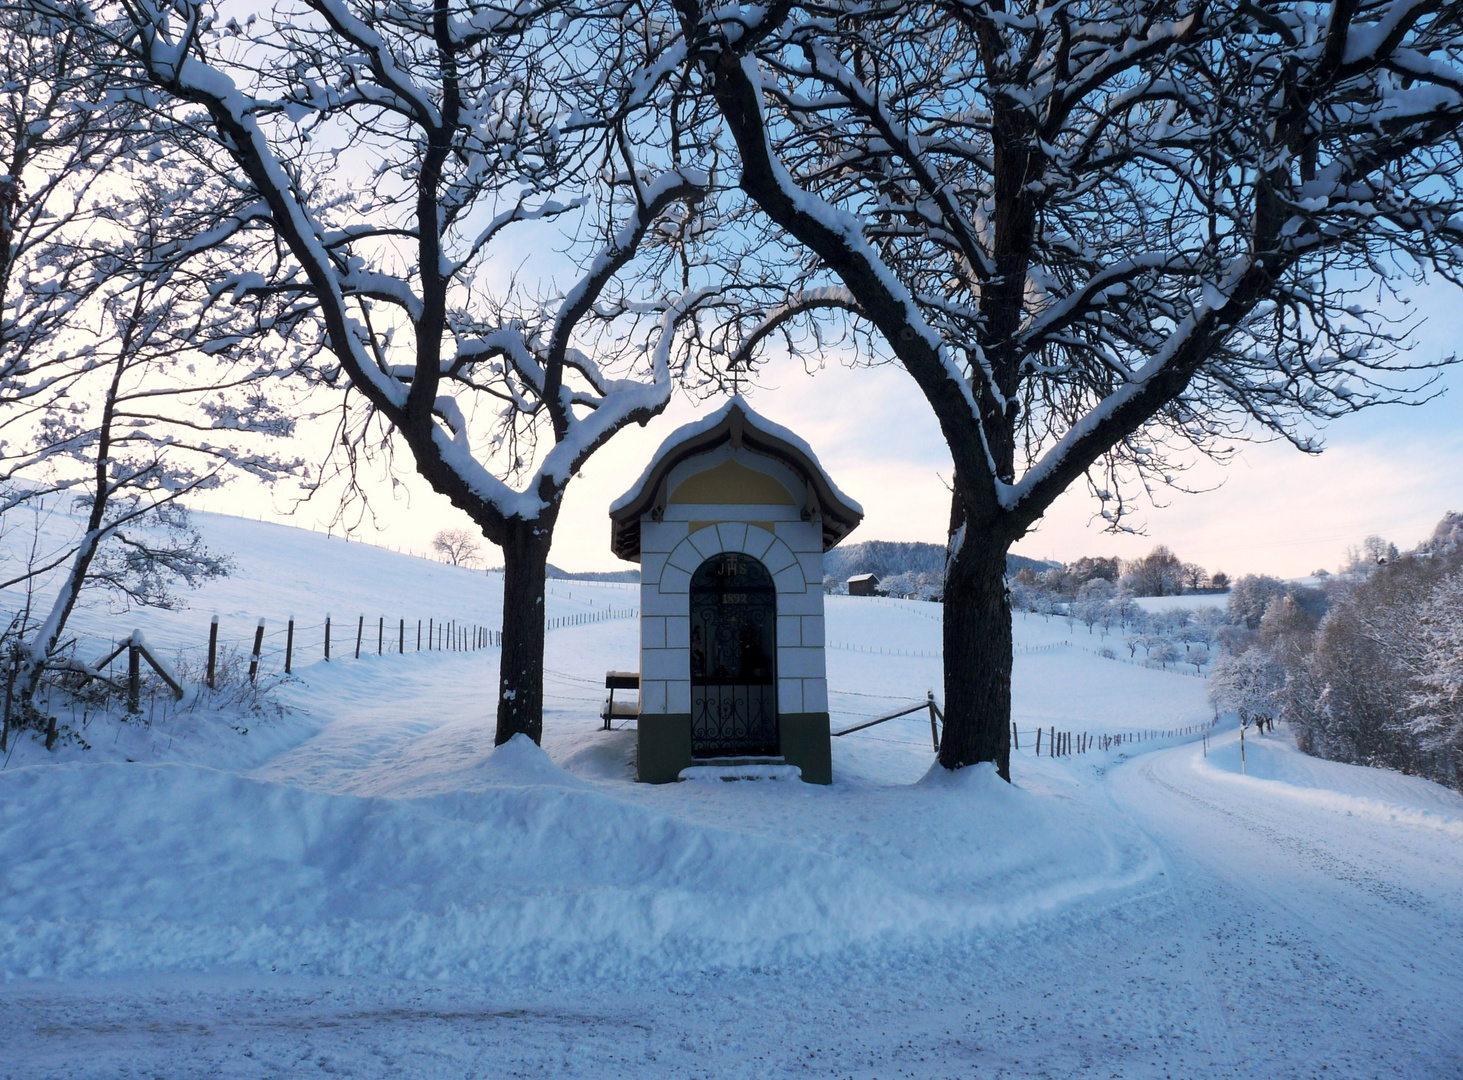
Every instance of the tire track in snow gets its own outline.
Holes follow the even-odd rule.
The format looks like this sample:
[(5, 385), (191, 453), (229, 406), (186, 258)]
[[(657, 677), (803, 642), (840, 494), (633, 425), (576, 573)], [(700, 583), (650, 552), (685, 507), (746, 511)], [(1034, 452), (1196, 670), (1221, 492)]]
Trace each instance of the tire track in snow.
[[(1463, 956), (1463, 941), (1457, 932), (1457, 919), (1418, 891), (1365, 870), (1352, 860), (1326, 848), (1301, 832), (1239, 816), (1250, 808), (1226, 806), (1158, 774), (1159, 769), (1174, 762), (1180, 751), (1154, 753), (1135, 763), (1138, 775), (1153, 787), (1202, 811), (1206, 820), (1230, 825), (1245, 839), (1265, 844), (1280, 864), (1298, 864), (1343, 887), (1332, 896), (1304, 905), (1282, 903), (1275, 889), (1266, 887), (1258, 870), (1253, 876), (1218, 874), (1224, 885), (1248, 897), (1251, 911), (1258, 905), (1304, 926), (1317, 954), (1344, 960), (1353, 972), (1364, 973), (1368, 979), (1385, 976), (1410, 992), (1419, 990), (1419, 980), (1426, 980), (1432, 991), (1445, 997), (1456, 992), (1456, 982), (1445, 973), (1408, 964), (1405, 978), (1394, 965), (1377, 963), (1377, 956), (1412, 957)], [(1355, 819), (1346, 819), (1354, 826), (1340, 834), (1348, 844), (1357, 842)], [(1165, 854), (1174, 842), (1149, 833)], [(1390, 910), (1379, 914), (1373, 905), (1379, 900)], [(1351, 918), (1337, 918), (1337, 901)], [(1211, 859), (1204, 872), (1219, 873)], [(1366, 928), (1363, 936), (1352, 932), (1359, 926)], [(1299, 819), (1279, 819), (1301, 825)], [(1323, 918), (1317, 910), (1327, 909)]]
[[(1287, 849), (1333, 880), (1354, 886), (1389, 903), (1438, 916), (1442, 915), (1427, 898), (1413, 890), (1368, 873), (1355, 863), (1321, 847), (1295, 833), (1285, 833), (1269, 825), (1251, 820), (1244, 825), (1252, 833), (1264, 837), (1277, 847)], [(1157, 776), (1155, 761), (1142, 763), (1141, 771), (1150, 782), (1172, 794), (1209, 809), (1227, 820), (1231, 820), (1234, 812)]]

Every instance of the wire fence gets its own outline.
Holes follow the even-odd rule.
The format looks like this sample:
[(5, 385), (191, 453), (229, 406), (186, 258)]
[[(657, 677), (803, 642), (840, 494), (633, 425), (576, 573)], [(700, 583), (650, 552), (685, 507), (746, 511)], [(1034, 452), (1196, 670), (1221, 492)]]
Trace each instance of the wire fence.
[[(195, 645), (174, 645), (171, 651), (183, 662), (204, 665), (206, 684), (216, 683), (219, 660), (227, 654), (246, 654), (255, 675), (291, 675), (296, 667), (319, 661), (339, 661), (429, 652), (466, 652), (502, 648), (502, 631), (471, 620), (433, 616), (413, 618), (359, 615), (342, 619), (327, 615), (317, 621), (304, 621), (292, 618), (271, 623), (259, 618), (248, 636), (227, 632), (219, 616), (212, 618), (206, 637)], [(544, 625), (547, 632), (615, 620), (639, 618), (638, 608), (610, 608), (549, 618)], [(111, 639), (106, 673), (111, 676), (117, 647), (127, 641), (131, 634)], [(238, 618), (229, 622), (246, 627), (250, 621)]]
[(1074, 732), (1058, 730), (1052, 725), (1022, 732), (1014, 721), (1011, 726), (1013, 752), (1022, 752), (1034, 757), (1055, 757), (1109, 750), (1153, 741), (1201, 735), (1207, 741), (1208, 734), (1219, 722), (1217, 718), (1206, 723), (1180, 726), (1166, 729), (1136, 729), (1124, 732), (1105, 732), (1094, 734), (1083, 731)]
[[(1016, 722), (1011, 723), (1011, 749), (1013, 753), (1025, 753), (1033, 757), (1060, 757), (1086, 753), (1098, 750), (1104, 751), (1155, 741), (1200, 735), (1204, 740), (1207, 753), (1208, 734), (1219, 721), (1217, 717), (1208, 723), (1184, 725), (1163, 729), (1135, 729), (1127, 731), (1097, 733), (1059, 730), (1053, 725), (1020, 731)], [(862, 733), (873, 727), (902, 718), (922, 718), (927, 713), (933, 747), (938, 753), (944, 721), (943, 713), (930, 690), (923, 700), (907, 698), (886, 698), (905, 702), (904, 707), (879, 716), (841, 713), (844, 719), (860, 721), (830, 734), (836, 737)], [(884, 695), (857, 695), (877, 698)], [(833, 690), (834, 694), (851, 692)]]

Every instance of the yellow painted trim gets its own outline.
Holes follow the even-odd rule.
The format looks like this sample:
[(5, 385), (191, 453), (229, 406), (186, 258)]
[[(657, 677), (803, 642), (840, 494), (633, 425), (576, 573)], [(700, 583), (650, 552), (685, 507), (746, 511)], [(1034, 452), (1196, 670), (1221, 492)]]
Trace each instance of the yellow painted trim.
[(692, 475), (682, 482), (669, 497), (668, 503), (711, 505), (798, 505), (784, 485), (770, 475), (748, 468), (731, 458), (714, 467)]

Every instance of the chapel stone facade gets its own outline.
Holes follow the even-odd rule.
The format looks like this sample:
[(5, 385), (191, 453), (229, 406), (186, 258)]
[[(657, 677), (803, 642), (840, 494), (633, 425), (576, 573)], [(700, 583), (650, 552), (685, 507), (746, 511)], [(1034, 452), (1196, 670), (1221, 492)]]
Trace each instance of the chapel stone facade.
[(806, 782), (831, 783), (831, 757), (825, 657), (823, 554), (859, 524), (863, 510), (834, 486), (805, 442), (758, 415), (738, 397), (715, 413), (672, 434), (635, 486), (612, 506), (612, 546), (617, 556), (641, 564), (640, 710), (638, 724), (638, 773), (643, 782), (670, 782), (691, 765), (756, 761), (795, 764)]

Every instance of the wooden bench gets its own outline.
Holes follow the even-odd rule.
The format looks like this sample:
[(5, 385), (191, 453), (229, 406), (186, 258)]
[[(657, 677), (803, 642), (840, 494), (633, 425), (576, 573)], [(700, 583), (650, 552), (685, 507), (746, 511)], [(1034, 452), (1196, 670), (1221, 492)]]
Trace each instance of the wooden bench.
[(633, 704), (624, 701), (617, 705), (614, 699), (614, 690), (640, 690), (640, 676), (638, 672), (607, 671), (604, 685), (610, 692), (609, 698), (602, 712), (604, 723), (604, 730), (610, 730), (614, 718), (633, 719), (638, 717), (639, 711), (638, 701)]

